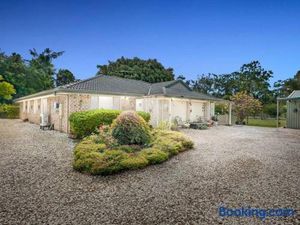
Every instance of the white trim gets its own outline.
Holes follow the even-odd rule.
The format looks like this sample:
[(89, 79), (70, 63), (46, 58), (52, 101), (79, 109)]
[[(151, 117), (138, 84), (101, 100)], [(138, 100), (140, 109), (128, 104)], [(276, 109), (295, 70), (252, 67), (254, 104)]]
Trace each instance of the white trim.
[(53, 95), (48, 95), (36, 97), (25, 99), (27, 100), (22, 100), (16, 102), (23, 102), (30, 101), (38, 99), (47, 98), (51, 97), (55, 97), (57, 95), (51, 94)]

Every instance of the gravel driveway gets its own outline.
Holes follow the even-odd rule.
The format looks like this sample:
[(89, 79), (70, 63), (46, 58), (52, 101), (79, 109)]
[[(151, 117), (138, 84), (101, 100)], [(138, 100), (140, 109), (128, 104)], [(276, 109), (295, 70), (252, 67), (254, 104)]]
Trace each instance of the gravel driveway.
[[(0, 224), (31, 224), (150, 224), (294, 224), (300, 224), (299, 212), (300, 202), (300, 130), (279, 129), (251, 127), (218, 127), (203, 131), (188, 130), (184, 131), (196, 142), (196, 149), (181, 154), (162, 164), (135, 171), (131, 171), (108, 177), (98, 177), (81, 174), (71, 169), (73, 141), (68, 139), (66, 135), (55, 131), (40, 131), (38, 126), (16, 120), (0, 120)], [(218, 207), (223, 204), (228, 207), (236, 208), (244, 206), (267, 208), (290, 207), (298, 210), (298, 215), (291, 218), (268, 218), (264, 221), (257, 218), (219, 218), (218, 213)]]

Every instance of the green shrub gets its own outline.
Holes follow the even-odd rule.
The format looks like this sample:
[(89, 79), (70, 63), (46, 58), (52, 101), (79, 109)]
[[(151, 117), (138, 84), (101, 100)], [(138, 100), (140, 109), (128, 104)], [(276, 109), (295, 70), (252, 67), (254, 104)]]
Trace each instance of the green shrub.
[(168, 154), (163, 151), (160, 150), (155, 148), (146, 148), (148, 149), (144, 149), (138, 154), (140, 154), (146, 158), (149, 162), (151, 164), (158, 164), (163, 162), (167, 160), (168, 158)]
[(116, 149), (111, 150), (107, 145), (103, 143), (102, 137), (96, 134), (85, 138), (78, 144), (76, 146), (74, 152), (74, 159), (73, 168), (81, 172), (86, 172), (95, 175), (99, 174), (102, 175), (109, 175), (127, 169), (135, 169), (142, 168), (150, 164), (157, 164), (166, 161), (170, 156), (175, 155), (182, 151), (192, 148), (193, 144), (184, 134), (168, 130), (155, 130), (153, 132), (153, 138), (151, 143), (148, 144), (153, 146), (152, 147), (142, 149), (142, 147), (138, 145), (120, 145), (116, 147)]
[(121, 145), (116, 148), (125, 152), (130, 153), (136, 152), (141, 150), (141, 146), (137, 145)]
[(128, 158), (128, 154), (127, 154), (120, 150), (106, 150), (105, 152), (100, 154), (100, 157), (96, 158), (92, 164), (91, 170), (91, 174), (96, 175), (100, 174), (103, 175), (107, 175), (115, 173), (120, 171), (124, 169), (125, 167), (120, 163), (123, 161)]
[(193, 148), (193, 142), (183, 134), (179, 132), (174, 131), (162, 130), (155, 130), (153, 133), (154, 138), (153, 144), (152, 142), (154, 148), (157, 148), (169, 154), (170, 155), (175, 155), (182, 151)]
[(149, 143), (151, 138), (150, 129), (148, 125), (143, 118), (133, 111), (126, 111), (121, 113), (113, 123), (112, 126), (112, 136), (117, 140), (119, 144), (126, 145), (136, 144), (139, 145), (145, 145)]
[(86, 154), (93, 152), (102, 152), (106, 149), (106, 145), (104, 144), (98, 144), (94, 142), (91, 140), (85, 140), (76, 145), (74, 152), (75, 159), (77, 159), (85, 157)]
[[(122, 111), (116, 110), (89, 110), (87, 111), (75, 112), (70, 115), (69, 119), (70, 123), (71, 133), (77, 137), (77, 138), (81, 138), (85, 136), (87, 136), (91, 134), (101, 125), (111, 125), (114, 119), (116, 119), (121, 112)], [(150, 119), (150, 114), (145, 112), (136, 112), (141, 116), (148, 122)]]
[(95, 162), (97, 162), (100, 160), (102, 160), (102, 157), (100, 153), (98, 152), (91, 151), (84, 154), (82, 154), (75, 156), (75, 159), (73, 163), (73, 168), (81, 172), (91, 172), (91, 170)]
[(122, 167), (125, 169), (135, 169), (142, 168), (148, 165), (149, 162), (148, 161), (144, 156), (137, 154), (132, 154), (127, 158), (123, 159), (121, 162)]
[(143, 118), (147, 123), (149, 122), (151, 117), (150, 115), (151, 114), (146, 112), (140, 111), (138, 111), (137, 114)]
[(176, 155), (181, 151), (183, 151), (183, 147), (181, 143), (179, 142), (173, 141), (169, 139), (162, 139), (160, 140), (155, 142), (153, 146), (155, 148), (157, 148), (163, 151), (169, 155), (169, 156)]
[(0, 104), (0, 118), (5, 118), (14, 119), (19, 118), (19, 107), (18, 105), (14, 105)]

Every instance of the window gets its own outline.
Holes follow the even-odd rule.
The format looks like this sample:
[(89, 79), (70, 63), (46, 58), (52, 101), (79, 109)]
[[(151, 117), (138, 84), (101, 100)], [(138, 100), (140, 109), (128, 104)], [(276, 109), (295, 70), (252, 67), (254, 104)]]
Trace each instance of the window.
[(58, 111), (59, 110), (59, 106), (60, 106), (59, 102), (54, 102), (54, 105), (53, 106), (55, 111)]
[(99, 108), (102, 109), (113, 109), (113, 98), (111, 97), (99, 96)]
[(91, 109), (113, 109), (113, 97), (103, 96), (92, 96), (91, 99)]

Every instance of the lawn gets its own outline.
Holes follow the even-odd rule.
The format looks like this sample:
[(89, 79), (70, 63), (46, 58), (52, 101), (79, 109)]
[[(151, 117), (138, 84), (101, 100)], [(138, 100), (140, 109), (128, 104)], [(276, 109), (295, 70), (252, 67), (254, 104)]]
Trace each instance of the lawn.
[[(247, 125), (252, 126), (270, 127), (277, 127), (277, 120), (275, 119), (263, 119), (265, 120), (259, 119), (249, 118), (248, 123)], [(286, 126), (286, 120), (284, 119), (280, 119), (279, 122), (279, 127), (283, 127)]]

